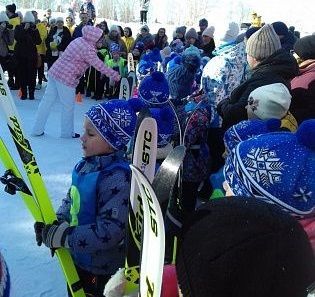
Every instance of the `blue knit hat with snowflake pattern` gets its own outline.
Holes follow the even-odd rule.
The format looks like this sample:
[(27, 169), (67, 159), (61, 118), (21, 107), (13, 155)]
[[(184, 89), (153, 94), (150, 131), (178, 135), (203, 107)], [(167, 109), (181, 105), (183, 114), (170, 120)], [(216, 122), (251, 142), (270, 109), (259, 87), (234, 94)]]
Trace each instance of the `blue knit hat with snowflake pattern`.
[(277, 132), (261, 135), (239, 143), (228, 157), (224, 169), (224, 176), (235, 196), (245, 196), (250, 197), (254, 196), (267, 202), (275, 204), (291, 214), (302, 218), (314, 215), (315, 211), (315, 120), (307, 120), (302, 123), (296, 133), (284, 132)]
[(142, 106), (137, 102), (140, 100), (134, 99), (127, 100), (112, 99), (112, 100), (93, 106), (85, 113), (86, 117), (90, 120), (93, 125), (102, 136), (114, 149), (119, 150), (124, 149), (126, 145), (130, 140), (134, 133), (137, 119), (136, 112), (140, 110)]
[(259, 135), (277, 131), (279, 130), (281, 125), (281, 121), (277, 119), (263, 120), (257, 119), (248, 120), (242, 121), (235, 125), (234, 125), (227, 130), (224, 135), (224, 143), (228, 153), (232, 151), (235, 146), (242, 141), (246, 140)]
[(142, 100), (151, 105), (160, 105), (166, 103), (169, 97), (169, 86), (164, 74), (164, 73), (156, 71), (152, 73), (151, 74), (151, 75), (146, 76), (141, 82), (139, 86), (139, 96)]

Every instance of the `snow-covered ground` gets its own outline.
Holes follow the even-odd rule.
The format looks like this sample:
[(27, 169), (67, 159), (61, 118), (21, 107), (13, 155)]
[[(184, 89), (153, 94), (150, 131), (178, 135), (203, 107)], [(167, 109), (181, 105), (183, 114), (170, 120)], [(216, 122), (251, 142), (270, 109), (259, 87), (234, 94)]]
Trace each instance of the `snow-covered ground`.
[[(0, 183), (0, 250), (6, 260), (9, 269), (11, 280), (11, 297), (62, 297), (67, 296), (65, 282), (56, 257), (52, 258), (49, 249), (43, 246), (37, 247), (33, 230), (34, 221), (18, 195), (12, 196), (4, 192), (4, 186)], [(53, 108), (48, 120), (46, 134), (41, 137), (29, 137), (30, 142), (55, 209), (59, 206), (70, 185), (72, 168), (81, 156), (80, 139), (59, 139), (60, 113), (60, 105), (58, 101)], [(35, 92), (36, 100), (23, 100), (18, 99), (16, 90), (12, 92), (23, 123), (23, 127), (27, 135), (30, 135), (35, 113), (44, 92), (44, 89)], [(9, 147), (21, 171), (24, 171), (7, 128), (4, 115), (0, 110), (0, 136)], [(97, 101), (86, 98), (82, 104), (76, 104), (75, 113), (75, 126), (76, 132), (81, 132), (84, 112)], [(0, 161), (0, 176), (5, 170)]]

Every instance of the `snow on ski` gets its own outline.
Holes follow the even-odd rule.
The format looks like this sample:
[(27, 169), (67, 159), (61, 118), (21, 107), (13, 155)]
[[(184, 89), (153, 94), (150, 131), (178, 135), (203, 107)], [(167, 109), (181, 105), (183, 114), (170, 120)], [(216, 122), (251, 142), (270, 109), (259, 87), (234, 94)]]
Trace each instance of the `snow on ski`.
[(163, 218), (157, 197), (150, 183), (144, 174), (139, 169), (132, 165), (130, 165), (132, 172), (132, 174), (135, 178), (141, 193), (142, 200), (143, 220), (142, 225), (143, 233), (143, 237), (141, 254), (140, 277), (140, 296), (145, 296), (160, 297), (161, 291), (164, 260), (165, 242), (165, 234)]
[[(0, 108), (2, 108), (6, 116), (8, 127), (24, 167), (26, 174), (28, 178), (36, 201), (39, 207), (45, 223), (53, 223), (57, 218), (41, 175), (31, 147), (29, 142), (25, 135), (21, 125), (21, 121), (9, 88), (5, 79), (2, 67), (0, 65)], [(56, 253), (72, 294), (75, 297), (84, 297), (85, 295), (72, 259), (68, 250), (64, 248), (58, 248)]]

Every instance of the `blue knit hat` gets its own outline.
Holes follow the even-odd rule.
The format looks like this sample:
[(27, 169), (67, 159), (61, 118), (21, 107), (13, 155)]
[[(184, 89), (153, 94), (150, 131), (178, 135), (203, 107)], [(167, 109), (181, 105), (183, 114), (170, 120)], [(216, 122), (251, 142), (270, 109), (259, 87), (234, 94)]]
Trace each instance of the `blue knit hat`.
[(266, 121), (257, 119), (247, 120), (239, 122), (238, 124), (234, 125), (227, 130), (224, 135), (224, 140), (225, 146), (228, 152), (231, 152), (234, 147), (239, 143), (246, 140), (258, 135), (273, 132), (279, 130), (281, 125), (281, 121), (277, 119), (271, 119)]
[(136, 117), (136, 112), (140, 110), (141, 106), (136, 102), (140, 101), (136, 99), (125, 101), (127, 100), (112, 99), (112, 100), (93, 106), (89, 110), (85, 115), (91, 122), (97, 130), (102, 136), (114, 149), (118, 150), (122, 150), (129, 141), (133, 135), (135, 130), (137, 115)]
[(224, 176), (235, 196), (252, 196), (277, 205), (291, 214), (302, 218), (310, 216), (314, 216), (315, 210), (315, 120), (307, 120), (302, 123), (296, 133), (284, 132), (277, 132), (261, 135), (243, 142), (239, 143), (228, 157), (224, 169)]
[(165, 77), (164, 73), (155, 71), (156, 72), (151, 73), (151, 75), (145, 77), (141, 82), (139, 86), (139, 97), (144, 101), (152, 105), (162, 104), (166, 102), (168, 102), (167, 101), (169, 97), (169, 88), (168, 83)]
[(151, 60), (149, 55), (147, 54), (145, 54), (140, 60), (138, 65), (137, 66), (137, 71), (140, 76), (144, 76), (156, 70), (156, 63), (155, 63)]
[(120, 52), (120, 48), (119, 44), (115, 43), (111, 43), (110, 46), (110, 51), (111, 53), (116, 52)]

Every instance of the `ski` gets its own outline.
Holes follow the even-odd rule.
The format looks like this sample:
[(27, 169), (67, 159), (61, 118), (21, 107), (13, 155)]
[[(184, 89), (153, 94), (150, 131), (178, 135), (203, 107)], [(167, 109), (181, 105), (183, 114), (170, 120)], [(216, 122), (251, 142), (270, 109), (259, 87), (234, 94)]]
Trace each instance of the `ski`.
[(138, 168), (133, 165), (129, 165), (132, 171), (132, 174), (135, 178), (141, 194), (142, 200), (142, 205), (143, 217), (142, 228), (143, 236), (141, 254), (140, 277), (140, 296), (145, 296), (160, 297), (162, 284), (163, 267), (164, 263), (165, 239), (165, 235), (163, 217), (156, 195), (150, 183), (144, 174)]
[[(142, 224), (143, 220), (142, 201), (140, 190), (137, 184), (134, 173), (131, 180), (130, 205), (127, 234), (127, 252), (124, 271), (127, 282), (125, 292), (127, 294), (139, 289), (139, 283), (140, 277), (139, 270), (139, 266), (141, 254), (142, 238)], [(141, 170), (148, 179), (148, 180), (152, 182), (155, 172), (157, 145), (157, 125), (155, 120), (148, 116), (147, 110), (143, 110), (139, 114), (133, 153), (132, 164)]]
[(135, 68), (134, 61), (132, 53), (128, 53), (127, 60), (127, 66), (128, 72), (135, 71)]
[(173, 192), (179, 170), (185, 157), (186, 147), (182, 145), (179, 145), (172, 150), (165, 159), (162, 163), (157, 172), (152, 183), (153, 190), (157, 194), (158, 200), (160, 204), (164, 202), (169, 200)]
[(122, 79), (121, 77), (120, 86), (119, 99), (123, 99), (128, 100), (130, 97), (130, 92), (129, 83), (127, 78), (123, 77)]
[(136, 75), (134, 71), (130, 71), (128, 74), (127, 79), (129, 83), (130, 97), (133, 97), (135, 88), (136, 88)]
[[(25, 171), (33, 192), (34, 198), (37, 203), (42, 215), (43, 219), (46, 224), (54, 222), (57, 218), (41, 175), (30, 144), (23, 131), (18, 113), (13, 99), (4, 76), (4, 75), (1, 65), (0, 67), (0, 106), (3, 110), (6, 116), (7, 124), (13, 140), (23, 164)], [(84, 297), (85, 295), (70, 253), (67, 248), (58, 248), (56, 251), (57, 256), (70, 289), (73, 297)]]
[(43, 218), (41, 212), (37, 203), (34, 199), (32, 194), (28, 187), (24, 181), (22, 176), (18, 168), (8, 150), (2, 138), (0, 138), (0, 158), (4, 166), (7, 170), (4, 175), (0, 177), (0, 181), (6, 186), (5, 191), (10, 194), (14, 195), (18, 190), (20, 194), (23, 201), (30, 212), (35, 221), (43, 222)]

